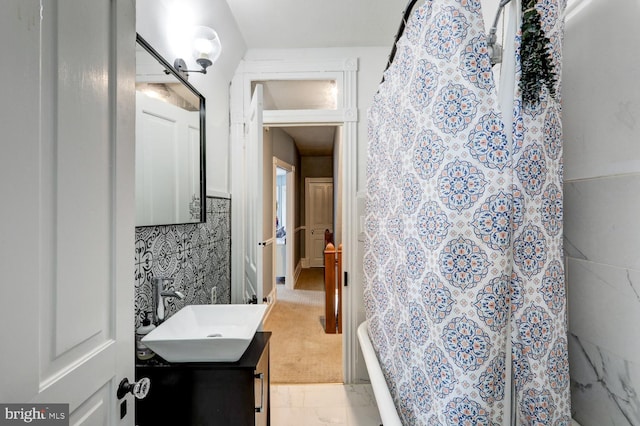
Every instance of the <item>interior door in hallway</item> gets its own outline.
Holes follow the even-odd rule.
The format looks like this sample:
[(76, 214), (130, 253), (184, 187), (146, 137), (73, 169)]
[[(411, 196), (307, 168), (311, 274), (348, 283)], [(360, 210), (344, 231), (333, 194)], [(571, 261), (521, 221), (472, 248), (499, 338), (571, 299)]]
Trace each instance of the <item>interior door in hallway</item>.
[(325, 231), (327, 228), (333, 234), (333, 178), (305, 178), (305, 206), (307, 222), (307, 234), (308, 242), (306, 243), (310, 267), (324, 267)]
[[(244, 262), (243, 301), (248, 302), (254, 294), (260, 304), (263, 296), (263, 266), (265, 262), (265, 240), (265, 232), (269, 235), (273, 233), (273, 225), (265, 227), (263, 174), (264, 167), (263, 150), (263, 119), (262, 115), (263, 103), (263, 85), (257, 84), (253, 93), (246, 131), (246, 151), (247, 177), (245, 181), (245, 245)], [(268, 223), (272, 223), (270, 217)], [(272, 259), (266, 260), (271, 263)]]

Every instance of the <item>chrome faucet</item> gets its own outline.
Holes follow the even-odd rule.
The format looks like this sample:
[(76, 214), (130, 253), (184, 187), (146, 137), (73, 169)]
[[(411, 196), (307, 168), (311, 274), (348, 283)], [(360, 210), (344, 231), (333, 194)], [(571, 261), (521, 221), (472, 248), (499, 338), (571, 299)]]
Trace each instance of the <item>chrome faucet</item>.
[(164, 297), (176, 297), (182, 301), (186, 296), (180, 291), (164, 291), (164, 282), (173, 282), (174, 278), (153, 277), (151, 281), (152, 285), (153, 324), (157, 325), (162, 322), (165, 318)]

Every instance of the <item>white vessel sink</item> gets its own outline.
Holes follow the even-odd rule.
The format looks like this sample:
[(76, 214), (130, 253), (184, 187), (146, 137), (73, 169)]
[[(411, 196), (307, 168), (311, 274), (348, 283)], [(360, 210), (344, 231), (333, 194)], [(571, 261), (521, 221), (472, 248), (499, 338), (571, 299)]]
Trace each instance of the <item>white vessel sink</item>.
[(247, 348), (261, 324), (267, 308), (266, 304), (238, 304), (234, 305), (190, 305), (184, 307), (144, 337), (142, 341), (145, 345), (166, 360), (172, 362), (233, 362), (239, 360)]

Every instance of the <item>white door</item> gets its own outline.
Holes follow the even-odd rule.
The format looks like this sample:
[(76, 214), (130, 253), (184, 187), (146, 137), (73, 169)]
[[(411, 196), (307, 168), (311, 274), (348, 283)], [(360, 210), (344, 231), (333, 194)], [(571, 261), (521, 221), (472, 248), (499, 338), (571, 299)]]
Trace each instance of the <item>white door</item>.
[(306, 188), (305, 197), (306, 201), (307, 231), (308, 241), (307, 246), (308, 250), (309, 264), (312, 267), (324, 267), (325, 231), (327, 228), (333, 234), (333, 178), (306, 178), (305, 184)]
[(246, 146), (245, 151), (247, 170), (247, 176), (245, 180), (245, 241), (244, 267), (245, 272), (244, 283), (244, 301), (250, 300), (254, 294), (257, 298), (258, 302), (262, 302), (263, 292), (262, 286), (263, 276), (263, 266), (264, 262), (263, 255), (263, 187), (262, 180), (264, 167), (263, 162), (263, 121), (262, 117), (263, 103), (263, 85), (256, 85), (253, 95), (249, 114), (246, 121)]
[[(58, 1), (10, 0), (3, 2), (0, 23), (1, 56), (12, 59), (0, 61), (0, 92), (4, 101), (0, 103), (0, 124), (2, 135), (0, 162), (1, 236), (0, 252), (3, 292), (0, 302), (1, 327), (0, 402), (5, 403), (40, 404), (69, 403), (71, 425), (134, 425), (132, 395), (119, 401), (115, 393), (122, 378), (134, 379), (134, 197), (135, 3), (131, 0)], [(121, 420), (121, 402), (126, 402), (126, 413)]]
[(189, 207), (193, 197), (199, 195), (200, 145), (199, 134), (199, 111), (190, 111), (137, 91), (136, 96), (136, 225), (141, 226), (155, 224), (183, 223), (193, 221)]

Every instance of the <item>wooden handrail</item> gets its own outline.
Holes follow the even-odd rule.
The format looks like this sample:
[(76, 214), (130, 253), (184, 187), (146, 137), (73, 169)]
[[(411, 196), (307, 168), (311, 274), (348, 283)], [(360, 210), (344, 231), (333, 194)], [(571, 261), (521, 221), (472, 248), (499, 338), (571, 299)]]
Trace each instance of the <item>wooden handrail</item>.
[(338, 245), (337, 258), (337, 292), (338, 296), (337, 315), (337, 325), (338, 333), (342, 333), (342, 271), (342, 244)]
[(324, 251), (325, 277), (325, 332), (333, 334), (342, 332), (342, 290), (342, 245), (339, 246), (337, 251), (332, 243), (328, 243)]

